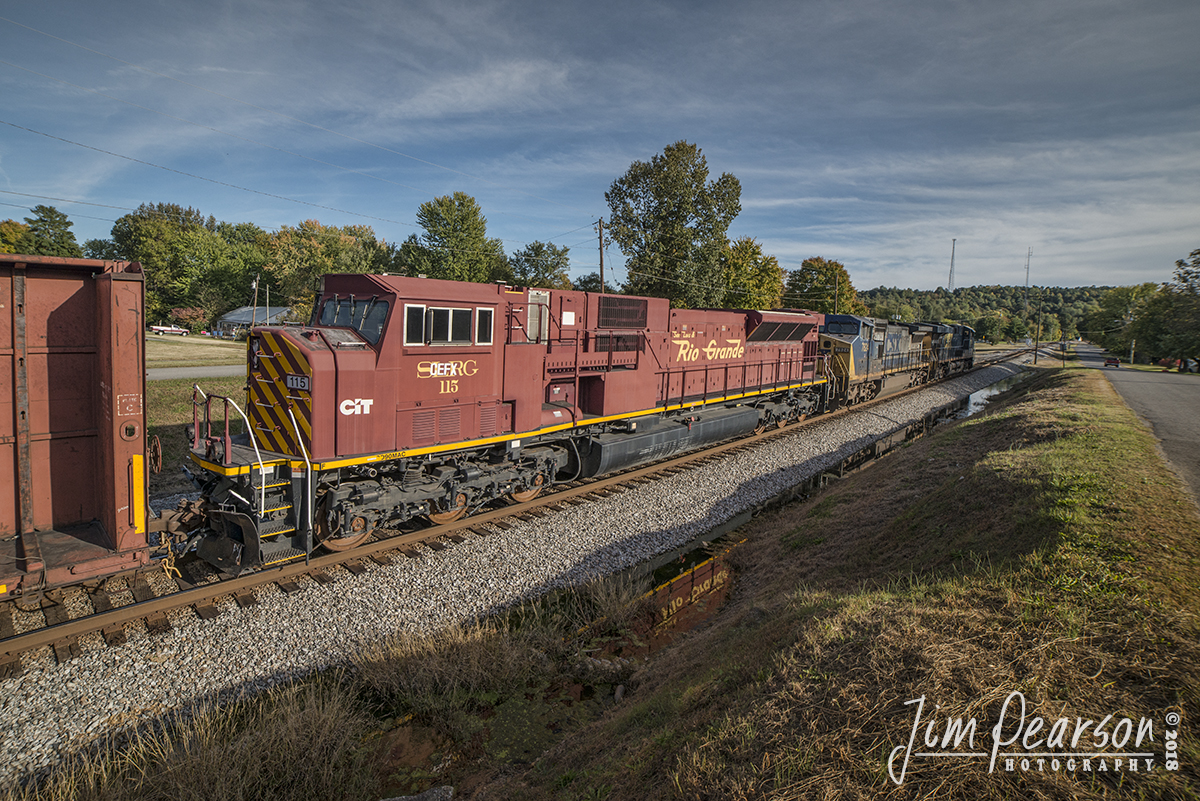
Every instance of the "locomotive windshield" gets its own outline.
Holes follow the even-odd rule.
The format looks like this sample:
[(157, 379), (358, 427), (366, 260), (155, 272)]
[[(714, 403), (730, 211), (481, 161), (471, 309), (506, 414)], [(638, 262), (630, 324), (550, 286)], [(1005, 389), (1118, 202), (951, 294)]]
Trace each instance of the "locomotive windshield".
[(835, 334), (853, 336), (859, 335), (860, 324), (856, 321), (851, 322), (828, 322), (825, 327), (825, 332), (829, 334)]
[(321, 308), (318, 324), (329, 326), (351, 328), (371, 344), (376, 344), (381, 336), (382, 328), (387, 317), (389, 306), (387, 301), (378, 300), (376, 296), (369, 298), (356, 298), (352, 295), (342, 298), (334, 297), (326, 300)]

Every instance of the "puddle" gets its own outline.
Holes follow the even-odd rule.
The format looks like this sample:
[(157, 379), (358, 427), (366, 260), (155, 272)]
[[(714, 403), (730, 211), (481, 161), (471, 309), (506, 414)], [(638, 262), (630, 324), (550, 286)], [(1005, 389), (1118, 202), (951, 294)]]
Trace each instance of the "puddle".
[(967, 399), (964, 408), (955, 415), (954, 419), (962, 419), (978, 413), (984, 409), (991, 398), (1016, 386), (1025, 380), (1029, 376), (1029, 371), (1023, 371), (972, 393)]

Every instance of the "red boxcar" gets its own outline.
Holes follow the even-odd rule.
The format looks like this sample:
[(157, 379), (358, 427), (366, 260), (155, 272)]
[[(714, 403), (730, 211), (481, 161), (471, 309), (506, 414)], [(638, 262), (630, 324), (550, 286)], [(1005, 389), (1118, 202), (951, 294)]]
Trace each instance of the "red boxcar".
[(137, 263), (2, 254), (0, 258), (0, 480), (0, 598), (129, 570), (148, 562), (146, 506), (143, 275)]
[(351, 547), (379, 525), (421, 515), (447, 521), (502, 495), (528, 499), (547, 483), (610, 471), (798, 417), (823, 404), (829, 377), (816, 343), (822, 315), (792, 311), (671, 310), (667, 300), (377, 275), (327, 275), (309, 326), (255, 328), (249, 342), (248, 391), (244, 410), (235, 404), (230, 416), (243, 416), (253, 437), (236, 438), (224, 427), (223, 409), (198, 416), (192, 457), (211, 479), (204, 490), (215, 511), (214, 533), (199, 545), (202, 557), (229, 569), (289, 558), (322, 542), (333, 549)]

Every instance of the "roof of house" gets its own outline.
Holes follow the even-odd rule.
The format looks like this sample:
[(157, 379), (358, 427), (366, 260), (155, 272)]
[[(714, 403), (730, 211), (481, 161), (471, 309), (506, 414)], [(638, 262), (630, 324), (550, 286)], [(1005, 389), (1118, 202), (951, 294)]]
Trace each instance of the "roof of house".
[(288, 311), (290, 307), (259, 307), (245, 306), (227, 313), (218, 319), (218, 324), (231, 325), (240, 325), (249, 326), (252, 322), (257, 325), (275, 323), (281, 321)]

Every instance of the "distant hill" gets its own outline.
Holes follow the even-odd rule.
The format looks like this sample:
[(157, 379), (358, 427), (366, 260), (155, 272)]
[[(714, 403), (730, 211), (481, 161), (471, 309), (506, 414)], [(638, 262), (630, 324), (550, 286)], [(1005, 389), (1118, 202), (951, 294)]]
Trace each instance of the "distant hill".
[(1068, 338), (1074, 338), (1085, 315), (1098, 309), (1100, 297), (1112, 287), (1101, 286), (1079, 287), (1029, 287), (1028, 292), (1028, 310), (1026, 310), (1026, 289), (1022, 286), (974, 286), (947, 291), (941, 288), (931, 291), (880, 287), (858, 292), (858, 299), (867, 305), (872, 316), (908, 321), (922, 320), (966, 323), (973, 326), (982, 338), (990, 339), (1017, 339), (1035, 335), (1038, 321), (1042, 326), (1041, 339), (1058, 339), (1064, 331)]

